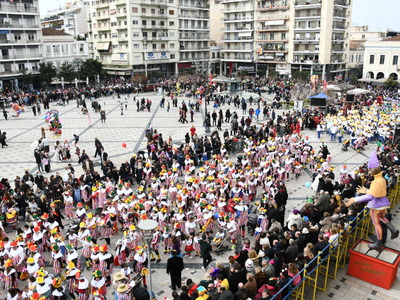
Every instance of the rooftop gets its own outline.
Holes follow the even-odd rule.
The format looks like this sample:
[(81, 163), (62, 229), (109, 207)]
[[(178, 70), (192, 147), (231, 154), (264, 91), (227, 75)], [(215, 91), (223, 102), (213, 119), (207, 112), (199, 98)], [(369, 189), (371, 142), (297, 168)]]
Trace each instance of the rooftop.
[(394, 36), (390, 38), (383, 40), (384, 41), (400, 41), (400, 35), (396, 35), (398, 36)]
[(52, 28), (42, 28), (43, 37), (44, 36), (70, 36), (70, 34), (68, 34), (63, 31)]

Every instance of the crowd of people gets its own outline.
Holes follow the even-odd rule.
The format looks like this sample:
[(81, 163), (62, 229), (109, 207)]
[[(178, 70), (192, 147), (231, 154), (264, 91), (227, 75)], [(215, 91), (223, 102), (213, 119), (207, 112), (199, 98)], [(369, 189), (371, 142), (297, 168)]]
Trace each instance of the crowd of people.
[[(335, 178), (327, 145), (322, 141), (320, 147), (313, 147), (301, 132), (305, 127), (314, 128), (321, 123), (342, 123), (346, 134), (352, 134), (358, 127), (359, 133), (367, 127), (365, 122), (371, 122), (370, 131), (381, 136), (380, 158), (389, 186), (394, 186), (398, 178), (399, 148), (384, 133), (393, 130), (395, 108), (378, 103), (356, 109), (338, 108), (338, 113), (326, 115), (320, 111), (290, 112), (276, 115), (273, 108), (265, 107), (265, 125), (247, 124), (246, 120), (255, 118), (256, 110), (244, 109), (241, 123), (236, 112), (217, 110), (221, 105), (232, 103), (243, 110), (243, 99), (215, 96), (212, 90), (196, 93), (201, 83), (189, 82), (178, 87), (175, 82), (165, 82), (163, 87), (171, 96), (173, 105), (178, 92), (194, 95), (193, 105), (182, 103), (180, 111), (196, 110), (196, 103), (207, 100), (215, 104), (215, 110), (204, 118), (211, 135), (199, 136), (193, 126), (183, 144), (175, 149), (171, 138), (164, 140), (161, 132), (152, 127), (146, 128), (147, 148), (134, 154), (128, 161), (117, 167), (109, 157), (100, 140), (95, 138), (95, 156), (100, 155), (101, 169), (96, 169), (89, 155), (79, 149), (79, 136), (74, 137), (75, 154), (84, 171), (83, 176), (69, 164), (63, 174), (56, 173), (48, 178), (41, 175), (50, 171), (49, 145), (43, 142), (44, 137), (33, 145), (38, 171), (34, 176), (27, 171), (12, 183), (6, 178), (1, 179), (0, 188), (4, 218), (1, 229), (0, 254), (2, 283), (8, 299), (71, 298), (103, 300), (112, 287), (119, 299), (129, 299), (133, 293), (136, 299), (150, 299), (147, 291), (148, 261), (161, 262), (161, 252), (172, 255), (168, 260), (166, 272), (170, 275), (174, 299), (270, 299), (282, 289), (282, 297), (289, 292), (286, 284), (294, 277), (293, 286), (301, 280), (300, 270), (341, 233), (363, 207), (359, 202), (349, 207), (344, 205), (348, 199), (354, 196), (358, 185), (368, 186), (372, 180), (364, 164), (355, 172), (350, 172), (345, 165), (340, 171), (340, 178)], [(288, 198), (286, 187), (287, 180), (297, 180), (307, 167), (313, 175), (312, 185), (313, 195), (307, 198), (304, 205), (285, 215)], [(189, 279), (182, 283), (180, 276), (185, 262), (196, 256), (202, 257), (206, 277), (199, 283)], [(137, 223), (146, 219), (156, 220), (159, 224), (152, 237), (149, 258)], [(69, 141), (54, 145), (56, 160), (67, 161), (74, 159)], [(128, 85), (111, 91), (107, 89), (93, 89), (86, 97), (116, 93), (117, 97), (134, 92), (134, 87)], [(232, 250), (229, 260), (212, 262), (212, 251), (225, 251)], [(288, 94), (284, 84), (277, 83), (271, 92)], [(231, 122), (231, 127), (220, 134), (218, 123)], [(81, 95), (67, 94), (68, 99), (82, 99)], [(262, 101), (255, 103), (260, 110)], [(90, 270), (92, 277), (88, 277), (86, 270)], [(229, 248), (219, 247), (228, 243)], [(57, 93), (48, 93), (48, 98)]]

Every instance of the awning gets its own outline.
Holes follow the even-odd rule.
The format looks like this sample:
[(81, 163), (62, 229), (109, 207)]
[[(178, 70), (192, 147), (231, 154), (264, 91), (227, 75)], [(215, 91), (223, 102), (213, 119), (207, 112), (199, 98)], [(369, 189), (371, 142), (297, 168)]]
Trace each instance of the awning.
[(114, 75), (124, 76), (125, 75), (130, 75), (131, 73), (131, 71), (115, 71), (109, 70), (108, 69), (107, 74)]
[(344, 72), (350, 70), (348, 69), (337, 69), (339, 70), (334, 70), (330, 71), (331, 73)]
[(109, 51), (111, 42), (104, 42), (102, 43), (97, 43), (97, 51)]
[(270, 21), (265, 21), (265, 26), (269, 26), (284, 25), (285, 21), (286, 20), (268, 20)]

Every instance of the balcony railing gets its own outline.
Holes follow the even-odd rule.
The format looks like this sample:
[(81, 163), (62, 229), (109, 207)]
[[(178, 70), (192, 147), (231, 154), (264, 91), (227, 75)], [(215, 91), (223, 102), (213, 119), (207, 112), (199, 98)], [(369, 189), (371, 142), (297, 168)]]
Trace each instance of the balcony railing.
[(31, 40), (13, 40), (15, 39), (5, 40), (1, 39), (0, 42), (0, 44), (12, 44), (17, 43), (15, 44), (32, 43), (40, 43), (40, 40), (35, 39)]
[(14, 54), (4, 55), (0, 56), (0, 60), (4, 60), (21, 59), (26, 59), (39, 58), (42, 56), (38, 53), (30, 53), (28, 54)]
[(0, 12), (4, 11), (5, 12), (20, 12), (33, 13), (37, 13), (38, 11), (36, 7), (26, 7), (22, 5), (7, 5), (3, 2), (0, 6)]

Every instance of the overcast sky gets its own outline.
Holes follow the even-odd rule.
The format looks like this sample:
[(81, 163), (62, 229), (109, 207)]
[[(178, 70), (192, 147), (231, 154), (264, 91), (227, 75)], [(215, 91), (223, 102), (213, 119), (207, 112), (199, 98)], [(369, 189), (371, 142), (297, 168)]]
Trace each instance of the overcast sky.
[[(353, 4), (352, 25), (368, 25), (370, 31), (384, 31), (388, 29), (400, 31), (400, 22), (398, 21), (400, 9), (400, 0), (352, 0)], [(63, 0), (39, 0), (41, 15), (44, 16), (47, 12), (47, 10), (55, 9), (67, 1)], [(334, 1), (332, 0), (322, 0), (325, 1)]]

